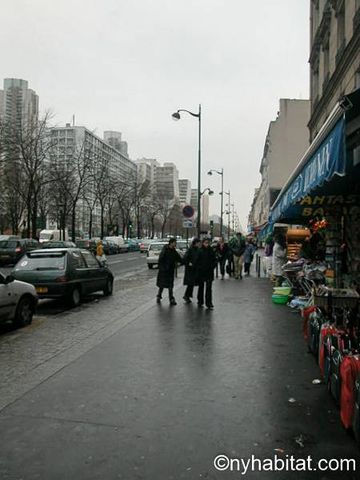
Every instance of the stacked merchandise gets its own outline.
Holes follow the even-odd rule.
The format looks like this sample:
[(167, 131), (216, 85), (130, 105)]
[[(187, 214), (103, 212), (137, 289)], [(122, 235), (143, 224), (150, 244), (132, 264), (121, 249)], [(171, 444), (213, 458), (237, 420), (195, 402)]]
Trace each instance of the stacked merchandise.
[(346, 429), (353, 429), (356, 439), (360, 443), (360, 324), (359, 309), (360, 299), (359, 295), (355, 290), (347, 289), (336, 289), (325, 287), (318, 287), (314, 293), (314, 301), (316, 305), (303, 309), (302, 314), (304, 320), (303, 331), (309, 350), (317, 359), (324, 382), (340, 409), (341, 421)]

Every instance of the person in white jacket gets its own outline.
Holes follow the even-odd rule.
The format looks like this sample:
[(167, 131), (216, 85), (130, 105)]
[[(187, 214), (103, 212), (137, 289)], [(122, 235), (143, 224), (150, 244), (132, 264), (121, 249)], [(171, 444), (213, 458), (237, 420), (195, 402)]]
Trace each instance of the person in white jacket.
[(282, 266), (286, 263), (287, 259), (287, 250), (286, 239), (285, 235), (281, 233), (276, 236), (273, 250), (272, 265), (272, 273), (275, 277), (276, 281), (276, 286), (281, 286), (283, 278)]

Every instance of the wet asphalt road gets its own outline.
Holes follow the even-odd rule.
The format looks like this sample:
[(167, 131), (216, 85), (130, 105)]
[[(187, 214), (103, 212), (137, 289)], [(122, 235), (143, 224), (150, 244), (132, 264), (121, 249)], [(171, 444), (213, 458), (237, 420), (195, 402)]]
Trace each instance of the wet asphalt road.
[[(122, 288), (112, 299), (104, 299), (66, 315), (58, 315), (55, 323), (47, 322), (33, 331), (24, 344), (21, 336), (8, 344), (7, 356), (16, 364), (4, 380), (5, 385), (12, 377), (19, 385), (0, 392), (3, 401), (0, 419), (2, 445), (0, 456), (0, 478), (32, 480), (95, 479), (239, 479), (346, 479), (359, 478), (359, 474), (304, 472), (300, 474), (259, 472), (242, 475), (238, 472), (215, 471), (213, 459), (220, 454), (238, 458), (248, 458), (253, 454), (261, 458), (273, 457), (276, 448), (282, 456), (294, 454), (297, 458), (359, 458), (358, 451), (353, 440), (341, 427), (337, 409), (323, 385), (313, 385), (312, 380), (320, 375), (312, 356), (307, 353), (301, 335), (301, 319), (285, 307), (271, 305), (269, 281), (251, 278), (238, 282), (231, 280), (215, 282), (215, 311), (208, 312), (180, 303), (182, 287), (175, 292), (180, 305), (171, 309), (165, 300), (160, 307), (154, 304), (154, 279), (144, 278), (127, 290)], [(16, 350), (22, 346), (24, 355), (35, 342), (44, 342), (47, 331), (56, 335), (55, 342), (65, 345), (56, 355), (37, 359), (30, 369), (22, 371)], [(72, 342), (61, 334), (62, 321), (75, 335), (81, 324), (89, 329)], [(36, 357), (36, 343), (32, 355)]]

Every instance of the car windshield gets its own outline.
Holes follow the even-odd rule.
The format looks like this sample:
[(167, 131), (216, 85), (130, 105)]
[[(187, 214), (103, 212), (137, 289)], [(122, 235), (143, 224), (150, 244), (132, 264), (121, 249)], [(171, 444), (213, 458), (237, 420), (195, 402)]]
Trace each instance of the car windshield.
[(8, 249), (15, 248), (16, 248), (17, 244), (17, 241), (10, 240), (2, 240), (4, 241), (0, 241), (0, 250), (1, 248), (5, 249), (10, 248)]
[(150, 249), (153, 250), (158, 251), (162, 250), (162, 248), (167, 244), (163, 243), (158, 243), (156, 244), (151, 244)]
[(41, 270), (65, 270), (65, 252), (57, 252), (53, 254), (51, 253), (41, 253), (31, 254), (24, 257), (17, 263), (15, 267), (15, 271), (24, 270), (32, 271)]
[(77, 240), (76, 243), (79, 247), (81, 247), (85, 246), (89, 244), (89, 241), (87, 240)]
[(41, 233), (40, 235), (40, 239), (43, 240), (50, 240), (52, 236), (52, 233)]

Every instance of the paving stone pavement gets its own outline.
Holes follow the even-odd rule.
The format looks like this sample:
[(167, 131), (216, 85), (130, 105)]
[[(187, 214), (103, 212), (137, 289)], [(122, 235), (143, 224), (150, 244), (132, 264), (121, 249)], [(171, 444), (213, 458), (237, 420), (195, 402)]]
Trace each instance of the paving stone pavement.
[[(152, 276), (149, 280), (150, 272), (145, 271), (132, 274), (116, 280), (113, 297), (104, 298), (101, 294), (92, 296), (87, 302), (74, 309), (68, 309), (65, 305), (55, 306), (40, 306), (31, 326), (18, 330), (12, 331), (0, 337), (0, 409), (2, 408), (70, 362), (91, 347), (116, 331), (132, 319), (134, 313), (140, 307), (148, 308), (148, 302), (153, 303), (156, 289), (155, 284), (156, 271), (152, 272)], [(181, 285), (180, 277), (176, 284)]]

